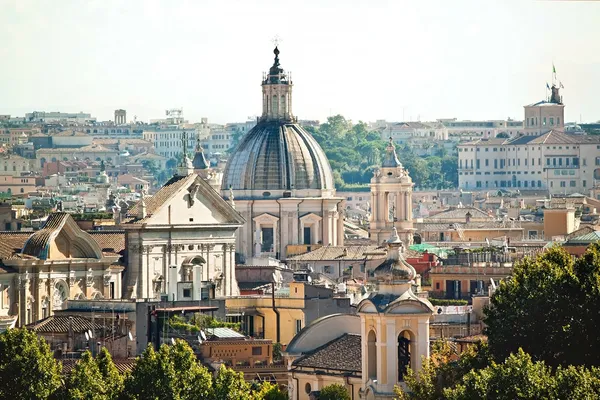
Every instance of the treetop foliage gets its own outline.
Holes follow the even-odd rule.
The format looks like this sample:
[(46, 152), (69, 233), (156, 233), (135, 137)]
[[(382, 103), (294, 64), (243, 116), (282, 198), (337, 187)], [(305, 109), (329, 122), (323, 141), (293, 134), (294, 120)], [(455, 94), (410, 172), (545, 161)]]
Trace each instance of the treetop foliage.
[[(305, 129), (310, 132), (324, 150), (332, 168), (336, 187), (340, 189), (354, 185), (365, 185), (369, 183), (373, 175), (373, 171), (380, 166), (388, 143), (387, 139), (383, 140), (380, 133), (376, 131), (369, 131), (367, 124), (361, 121), (355, 124), (340, 115), (336, 115), (328, 118), (327, 122), (318, 127), (306, 126)], [(446, 150), (441, 147), (434, 151), (434, 155), (418, 157), (409, 146), (402, 146), (396, 145), (396, 151), (401, 162), (408, 170), (417, 187), (433, 187), (437, 188), (456, 187), (458, 183), (458, 161), (457, 156), (448, 155)]]
[(173, 346), (163, 345), (156, 352), (151, 345), (136, 360), (133, 370), (126, 374), (120, 374), (107, 350), (103, 348), (94, 360), (90, 352), (84, 352), (69, 374), (63, 378), (61, 371), (61, 364), (55, 359), (48, 345), (33, 332), (26, 329), (11, 329), (0, 334), (0, 399), (22, 399), (115, 400), (113, 399), (134, 400), (284, 400), (288, 397), (278, 386), (267, 383), (250, 384), (246, 382), (243, 375), (223, 366), (217, 373), (214, 379), (212, 373), (199, 362), (187, 342), (178, 339)]
[(533, 258), (526, 258), (514, 266), (512, 276), (501, 283), (490, 301), (490, 306), (485, 312), (484, 322), (487, 326), (485, 331), (488, 336), (490, 349), (496, 360), (501, 360), (516, 352), (521, 348), (536, 361), (543, 361), (550, 367), (575, 365), (600, 366), (600, 337), (597, 333), (597, 322), (600, 315), (600, 244), (592, 244), (581, 258), (574, 259), (562, 248), (557, 246)]

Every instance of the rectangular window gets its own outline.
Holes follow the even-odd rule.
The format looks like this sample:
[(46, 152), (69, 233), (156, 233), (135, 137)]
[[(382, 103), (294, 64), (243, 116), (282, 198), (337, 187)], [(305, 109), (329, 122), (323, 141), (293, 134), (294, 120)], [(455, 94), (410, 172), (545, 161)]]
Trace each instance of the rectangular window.
[(582, 186), (585, 187), (587, 187), (587, 183), (586, 180), (583, 180), (582, 182)]
[(253, 346), (252, 349), (252, 355), (254, 356), (258, 356), (262, 355), (262, 347), (258, 346)]
[(489, 165), (489, 159), (486, 158), (485, 161), (485, 166), (488, 167)]
[(564, 187), (562, 188), (566, 187), (566, 182), (565, 181), (561, 181), (560, 183), (560, 187)]
[(297, 319), (296, 321), (295, 319), (295, 326), (296, 332), (294, 333), (298, 334), (301, 331), (302, 327), (302, 321)]
[(333, 273), (332, 272), (332, 267), (330, 266), (324, 266), (324, 273), (329, 274)]
[(498, 160), (496, 159), (494, 159), (494, 168), (497, 169), (498, 167)]
[(546, 117), (544, 117), (543, 120), (543, 124), (545, 127), (546, 123)]
[(480, 161), (478, 158), (476, 161), (476, 168), (479, 169), (480, 167)]
[(570, 183), (570, 187), (576, 187), (576, 182), (575, 180), (571, 180)]
[(554, 118), (552, 117), (550, 117), (550, 124), (551, 126), (554, 125)]

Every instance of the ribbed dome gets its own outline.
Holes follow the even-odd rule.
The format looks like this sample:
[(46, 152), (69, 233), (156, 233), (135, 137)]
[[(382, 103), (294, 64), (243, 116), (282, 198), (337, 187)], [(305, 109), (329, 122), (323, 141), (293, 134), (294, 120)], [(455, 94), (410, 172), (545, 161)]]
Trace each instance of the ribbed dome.
[(330, 165), (322, 149), (313, 137), (298, 124), (284, 121), (261, 121), (243, 137), (236, 150), (230, 157), (224, 172), (222, 188), (231, 188), (235, 190), (294, 190), (311, 189), (330, 190), (334, 189), (333, 177)]

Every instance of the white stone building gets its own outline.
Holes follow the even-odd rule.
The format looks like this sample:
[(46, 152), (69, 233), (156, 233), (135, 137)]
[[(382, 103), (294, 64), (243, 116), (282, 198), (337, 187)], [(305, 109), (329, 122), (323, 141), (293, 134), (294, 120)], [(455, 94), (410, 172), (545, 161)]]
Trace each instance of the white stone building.
[(587, 193), (600, 177), (600, 138), (595, 136), (574, 135), (566, 134), (562, 131), (564, 124), (564, 106), (557, 87), (552, 86), (552, 95), (549, 100), (525, 106), (525, 135), (509, 139), (482, 139), (458, 145), (458, 154), (459, 188), (467, 190), (485, 190), (505, 188), (548, 190), (552, 194)]
[[(128, 267), (125, 277), (125, 297), (143, 299), (195, 300), (238, 295), (239, 291), (235, 275), (235, 232), (245, 222), (241, 215), (215, 191), (210, 185), (195, 173), (191, 160), (185, 156), (176, 175), (151, 197), (143, 197), (124, 217), (120, 225), (126, 231), (127, 241)], [(183, 153), (187, 152), (184, 144)]]
[(298, 124), (292, 112), (292, 81), (279, 65), (279, 49), (275, 48), (275, 63), (262, 81), (263, 112), (258, 124), (243, 137), (236, 150), (229, 158), (223, 175), (222, 196), (230, 199), (234, 195), (236, 208), (247, 221), (237, 234), (237, 249), (246, 258), (265, 255), (286, 259), (288, 245), (310, 244), (343, 245), (344, 237), (343, 221), (344, 199), (336, 196), (331, 168), (323, 151), (315, 139)]
[(144, 127), (143, 138), (153, 144), (155, 151), (155, 153), (168, 158), (176, 158), (182, 154), (182, 149), (181, 145), (183, 137), (187, 136), (187, 148), (193, 149), (195, 145), (197, 132), (195, 126), (171, 125), (150, 125)]

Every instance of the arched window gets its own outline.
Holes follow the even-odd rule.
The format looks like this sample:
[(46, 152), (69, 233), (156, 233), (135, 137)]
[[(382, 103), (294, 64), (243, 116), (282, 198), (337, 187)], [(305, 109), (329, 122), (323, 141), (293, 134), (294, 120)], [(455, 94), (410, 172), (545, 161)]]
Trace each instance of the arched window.
[(57, 310), (61, 310), (65, 302), (68, 298), (69, 293), (69, 289), (67, 285), (64, 281), (57, 281), (54, 286), (53, 297), (53, 309)]
[(272, 98), (272, 115), (276, 117), (278, 115), (279, 111), (279, 99), (277, 95), (273, 95)]
[(411, 367), (411, 345), (410, 334), (407, 330), (400, 333), (398, 340), (398, 380), (403, 381), (405, 376), (407, 372), (408, 367)]
[(367, 351), (368, 361), (367, 370), (368, 378), (373, 380), (377, 380), (377, 348), (376, 344), (377, 340), (375, 332), (372, 329), (369, 333), (367, 340)]

